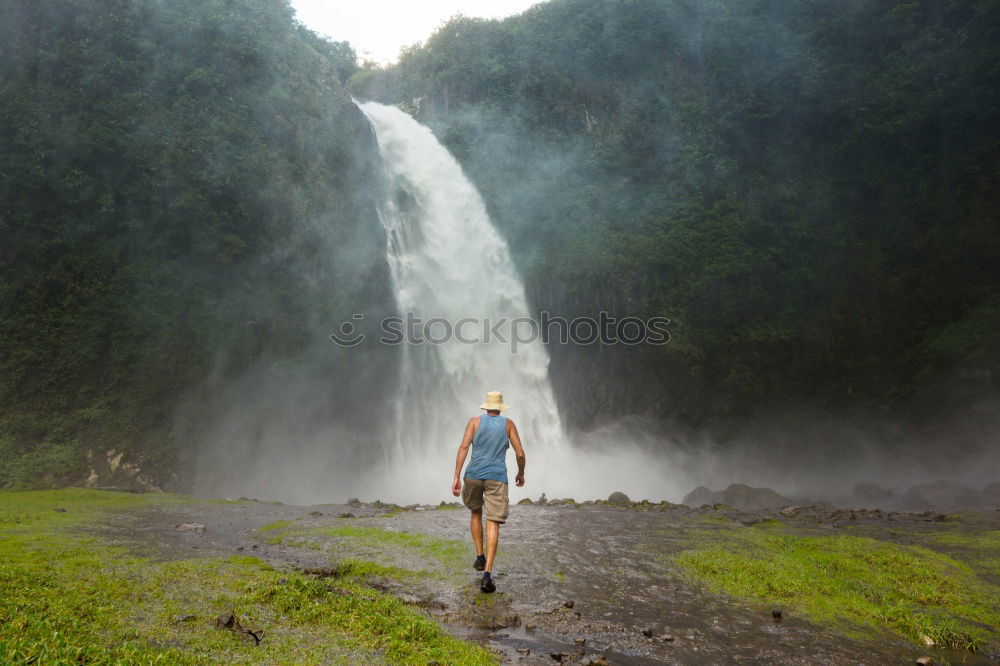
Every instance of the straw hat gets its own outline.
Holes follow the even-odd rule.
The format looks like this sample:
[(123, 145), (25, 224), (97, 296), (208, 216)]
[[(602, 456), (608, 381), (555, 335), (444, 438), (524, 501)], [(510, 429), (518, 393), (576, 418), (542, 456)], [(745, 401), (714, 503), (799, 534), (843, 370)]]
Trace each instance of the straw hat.
[(497, 391), (492, 391), (487, 393), (486, 400), (480, 407), (481, 409), (488, 410), (497, 410), (502, 411), (507, 409), (510, 407), (503, 403), (503, 397), (501, 392)]

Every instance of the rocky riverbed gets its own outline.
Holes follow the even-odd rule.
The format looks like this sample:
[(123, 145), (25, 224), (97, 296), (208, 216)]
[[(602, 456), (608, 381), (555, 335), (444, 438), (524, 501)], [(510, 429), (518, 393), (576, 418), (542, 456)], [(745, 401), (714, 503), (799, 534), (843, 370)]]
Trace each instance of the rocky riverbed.
[(503, 530), (494, 574), (499, 588), (495, 595), (480, 594), (468, 534), (468, 511), (452, 505), (400, 507), (354, 500), (347, 504), (299, 507), (251, 500), (189, 502), (123, 512), (98, 530), (101, 536), (147, 556), (163, 559), (252, 554), (278, 567), (301, 570), (316, 576), (335, 576), (344, 564), (373, 567), (368, 583), (419, 607), (460, 636), (489, 645), (505, 663), (644, 664), (660, 663), (863, 664), (912, 663), (929, 658), (936, 663), (997, 663), (1000, 658), (994, 627), (983, 629), (994, 638), (976, 645), (977, 651), (946, 649), (927, 636), (908, 636), (896, 629), (838, 620), (829, 623), (789, 603), (729, 594), (683, 565), (678, 556), (766, 533), (780, 539), (818, 540), (844, 535), (858, 542), (903, 549), (918, 546), (931, 557), (948, 557), (985, 585), (999, 584), (993, 564), (1000, 561), (992, 542), (1000, 531), (1000, 512), (995, 510), (946, 515), (932, 511), (914, 512), (833, 509), (823, 506), (789, 506), (778, 509), (741, 510), (720, 504), (697, 507), (669, 504), (635, 503), (616, 496), (617, 503), (560, 500), (514, 506)]

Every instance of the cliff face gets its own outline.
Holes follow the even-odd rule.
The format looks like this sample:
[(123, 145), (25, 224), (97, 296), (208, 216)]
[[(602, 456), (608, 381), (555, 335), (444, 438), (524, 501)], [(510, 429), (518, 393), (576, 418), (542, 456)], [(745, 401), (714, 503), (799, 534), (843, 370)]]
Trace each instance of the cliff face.
[(508, 238), (536, 309), (564, 316), (669, 317), (672, 342), (659, 348), (569, 346), (552, 350), (553, 381), (571, 422), (587, 426), (627, 414), (677, 417), (690, 422), (753, 415), (791, 402), (822, 407), (899, 407), (959, 365), (973, 364), (982, 375), (996, 377), (997, 324), (1000, 320), (1000, 241), (994, 230), (998, 200), (997, 45), (998, 13), (988, 4), (858, 0), (838, 7), (818, 1), (747, 2), (660, 0), (552, 0), (501, 22), (457, 17), (390, 69), (359, 71), (348, 84), (360, 96), (411, 104), (459, 159), (487, 201), (494, 222)]
[(391, 307), (383, 237), (374, 206), (380, 166), (370, 127), (343, 90), (342, 81), (356, 66), (349, 46), (324, 41), (297, 24), (286, 1), (27, 0), (4, 3), (0, 11), (0, 334), (0, 486), (91, 482), (116, 486), (140, 475), (148, 485), (183, 482), (205, 429), (236, 403), (267, 405), (256, 412), (261, 420), (281, 412), (304, 394), (329, 397), (326, 407), (314, 407), (313, 419), (345, 418), (364, 428), (368, 423), (353, 392), (340, 391), (346, 376), (365, 376), (366, 402), (375, 399), (392, 372), (392, 362), (380, 373), (378, 358), (339, 354), (326, 336), (353, 312), (378, 312)]

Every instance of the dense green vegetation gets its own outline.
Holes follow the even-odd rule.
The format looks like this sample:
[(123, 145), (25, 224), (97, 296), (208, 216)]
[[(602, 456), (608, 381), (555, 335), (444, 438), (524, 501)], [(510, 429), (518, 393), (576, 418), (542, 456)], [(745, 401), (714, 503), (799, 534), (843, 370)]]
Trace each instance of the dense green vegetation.
[(412, 106), (454, 152), (483, 192), (495, 220), (511, 241), (535, 308), (563, 315), (665, 316), (671, 319), (672, 343), (660, 348), (555, 348), (553, 369), (558, 397), (577, 425), (635, 411), (698, 420), (792, 400), (831, 405), (897, 403), (963, 364), (996, 371), (1000, 314), (1000, 236), (996, 234), (1000, 194), (1000, 5), (994, 0), (966, 2), (852, 0), (846, 3), (757, 0), (553, 0), (502, 22), (457, 17), (390, 69), (365, 68), (348, 85), (359, 95)]
[(856, 632), (856, 626), (885, 626), (918, 642), (932, 641), (934, 645), (971, 650), (996, 641), (995, 627), (1000, 626), (1000, 588), (975, 572), (967, 563), (919, 546), (904, 546), (858, 536), (807, 536), (791, 533), (779, 524), (749, 529), (730, 528), (706, 534), (702, 544), (678, 554), (674, 559), (683, 569), (724, 592), (758, 602), (789, 607), (815, 621)]
[[(83, 452), (126, 451), (161, 485), (185, 459), (181, 442), (193, 446), (209, 412), (223, 413), (234, 402), (253, 403), (256, 419), (276, 418), (283, 405), (295, 404), (300, 424), (313, 416), (351, 420), (355, 405), (350, 395), (330, 400), (341, 373), (355, 373), (365, 360), (358, 356), (336, 358), (326, 335), (348, 313), (386, 307), (386, 281), (378, 279), (384, 247), (372, 204), (375, 151), (368, 126), (340, 85), (357, 67), (350, 45), (322, 40), (296, 23), (287, 1), (16, 0), (0, 5), (0, 405), (0, 486), (81, 482), (89, 475)], [(280, 385), (281, 393), (255, 400), (255, 391)], [(235, 396), (220, 391), (236, 385)]]
[[(364, 584), (365, 576), (397, 573), (372, 563), (347, 562), (335, 579), (320, 580), (289, 571), (281, 572), (254, 557), (157, 561), (133, 556), (80, 533), (78, 529), (113, 511), (185, 500), (173, 497), (72, 490), (66, 491), (0, 493), (0, 659), (3, 663), (88, 664), (151, 663), (190, 664), (332, 664), (425, 664), (431, 661), (452, 664), (493, 664), (496, 660), (483, 648), (454, 638), (420, 612)], [(232, 609), (248, 628), (265, 631), (260, 645), (214, 626), (215, 617)]]

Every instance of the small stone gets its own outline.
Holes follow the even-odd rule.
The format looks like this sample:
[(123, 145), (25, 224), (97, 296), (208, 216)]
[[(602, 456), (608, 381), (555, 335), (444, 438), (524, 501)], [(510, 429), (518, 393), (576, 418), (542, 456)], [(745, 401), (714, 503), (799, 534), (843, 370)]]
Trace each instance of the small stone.
[(567, 600), (563, 602), (563, 606), (569, 609), (572, 609), (576, 603), (572, 600)]
[(778, 609), (774, 609), (773, 611), (772, 609), (772, 618), (776, 621), (780, 621), (782, 618), (782, 614), (783, 616), (782, 610)]
[(521, 646), (516, 648), (516, 651), (521, 654), (528, 655), (530, 655), (531, 651), (530, 647), (525, 646)]
[(577, 645), (581, 645), (581, 646), (586, 644), (586, 638), (584, 637), (576, 637), (573, 642)]
[(227, 612), (220, 615), (216, 618), (216, 627), (224, 629), (232, 629), (239, 626), (238, 621), (233, 612)]
[(185, 622), (193, 620), (197, 617), (193, 614), (182, 614), (173, 616), (173, 622)]
[(564, 658), (570, 656), (568, 653), (560, 652), (550, 652), (550, 657), (554, 660), (561, 663)]
[(206, 532), (206, 528), (204, 524), (190, 523), (182, 523), (175, 526), (175, 529), (179, 531), (187, 531), (199, 533), (203, 533)]
[(258, 544), (253, 544), (251, 548), (253, 550), (258, 550), (260, 547), (260, 545)]
[(607, 501), (612, 504), (618, 505), (622, 505), (630, 503), (629, 497), (624, 493), (619, 491), (615, 491), (610, 494)]
[(67, 513), (67, 509), (63, 507), (58, 507), (54, 509), (55, 512), (62, 513)]
[(310, 512), (309, 511), (309, 515), (314, 516), (321, 516), (323, 515), (322, 512), (315, 510)]
[(608, 662), (603, 656), (599, 656), (592, 659), (588, 662), (589, 666), (608, 666)]
[(579, 611), (574, 611), (574, 616), (579, 619), (580, 617), (581, 619), (581, 612)]
[(642, 630), (642, 634), (646, 637), (652, 637), (653, 633), (653, 629), (648, 627), (643, 629)]
[(930, 656), (921, 656), (915, 660), (915, 663), (924, 666), (929, 666), (933, 664), (933, 658)]
[(244, 551), (244, 546), (239, 546), (235, 549), (238, 551)]
[(532, 632), (536, 630), (536, 625), (532, 623), (529, 623), (524, 625), (524, 629), (528, 632)]
[(356, 516), (352, 513), (348, 512), (340, 512), (342, 513), (338, 513), (337, 517), (340, 518), (353, 518)]

